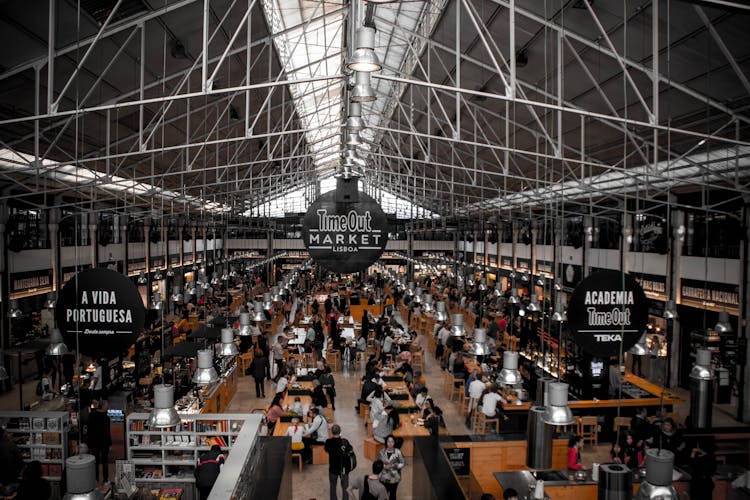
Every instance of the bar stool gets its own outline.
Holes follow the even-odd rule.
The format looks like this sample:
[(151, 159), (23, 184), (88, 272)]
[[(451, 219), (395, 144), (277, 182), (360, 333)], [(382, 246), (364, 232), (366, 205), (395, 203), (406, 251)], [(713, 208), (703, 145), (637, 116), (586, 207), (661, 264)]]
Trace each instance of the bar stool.
[(499, 433), (499, 418), (495, 418), (491, 419), (487, 418), (483, 411), (475, 411), (476, 417), (475, 423), (476, 421), (474, 432), (476, 433), (487, 434), (489, 427), (494, 427), (495, 433)]
[(302, 354), (302, 365), (306, 368), (314, 368), (315, 366), (314, 354), (306, 352)]
[(451, 375), (452, 382), (449, 394), (448, 399), (452, 401), (455, 397), (457, 402), (459, 401), (459, 397), (464, 393), (464, 384), (462, 383), (457, 386), (457, 382), (463, 382), (463, 379), (458, 379)]
[(250, 366), (254, 357), (252, 353), (243, 353), (239, 355), (240, 376), (244, 376), (246, 371)]

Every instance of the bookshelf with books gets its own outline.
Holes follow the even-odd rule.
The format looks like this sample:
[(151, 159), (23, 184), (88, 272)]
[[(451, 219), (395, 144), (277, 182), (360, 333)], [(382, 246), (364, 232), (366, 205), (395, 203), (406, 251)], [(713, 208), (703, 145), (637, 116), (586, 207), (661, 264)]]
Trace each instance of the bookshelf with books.
[(158, 486), (162, 488), (172, 485), (182, 487), (186, 492), (194, 490), (188, 483), (194, 483), (194, 472), (200, 454), (210, 449), (213, 444), (218, 444), (223, 450), (230, 451), (241, 431), (247, 415), (227, 414), (181, 414), (181, 422), (178, 427), (166, 429), (150, 429), (147, 424), (148, 413), (135, 413), (127, 416), (127, 459), (135, 465), (135, 481), (138, 486)]
[(70, 426), (70, 415), (66, 412), (7, 411), (2, 411), (0, 415), (0, 424), (5, 430), (7, 439), (16, 445), (24, 462), (36, 460), (41, 463), (43, 477), (50, 481), (61, 481), (63, 473), (65, 461), (68, 456), (68, 433)]

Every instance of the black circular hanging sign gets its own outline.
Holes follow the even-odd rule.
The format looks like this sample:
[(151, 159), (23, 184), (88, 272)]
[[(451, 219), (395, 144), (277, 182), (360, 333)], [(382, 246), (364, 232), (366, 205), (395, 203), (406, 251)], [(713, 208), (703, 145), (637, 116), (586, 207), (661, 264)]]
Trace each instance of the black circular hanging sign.
[(338, 178), (337, 189), (322, 195), (310, 206), (303, 220), (302, 235), (304, 243), (310, 255), (317, 263), (325, 268), (338, 273), (352, 273), (366, 269), (380, 257), (386, 246), (388, 238), (388, 227), (386, 215), (376, 201), (364, 193), (357, 191), (357, 178), (344, 179)]
[(575, 336), (575, 342), (589, 353), (603, 358), (619, 354), (621, 341), (623, 353), (637, 343), (645, 329), (648, 319), (648, 301), (642, 289), (634, 279), (618, 271), (604, 270), (593, 273), (582, 281), (574, 290), (568, 305), (567, 317), (569, 325)]
[(144, 327), (145, 312), (142, 300), (137, 287), (124, 275), (106, 268), (93, 268), (78, 273), (66, 283), (59, 294), (56, 309), (57, 324), (69, 349), (75, 349), (77, 338), (79, 351), (87, 356), (112, 358), (118, 356), (132, 345)]

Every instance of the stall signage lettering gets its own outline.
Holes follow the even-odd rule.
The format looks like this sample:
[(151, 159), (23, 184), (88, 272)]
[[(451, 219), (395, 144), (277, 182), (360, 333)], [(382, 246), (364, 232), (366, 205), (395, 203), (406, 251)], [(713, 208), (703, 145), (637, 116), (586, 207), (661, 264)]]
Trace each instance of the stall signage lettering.
[(681, 296), (684, 302), (695, 302), (707, 306), (729, 306), (735, 308), (739, 306), (739, 294), (736, 286), (709, 282), (706, 283), (694, 280), (682, 279), (681, 284)]
[(51, 270), (44, 270), (27, 273), (14, 273), (12, 276), (11, 293), (17, 293), (51, 287), (52, 281), (52, 275)]
[(470, 456), (471, 448), (449, 448), (445, 450), (452, 468), (457, 476), (468, 476), (471, 474), (470, 465)]
[(311, 256), (319, 265), (336, 272), (351, 273), (366, 269), (382, 255), (388, 239), (388, 230), (386, 216), (376, 201), (364, 193), (358, 192), (355, 200), (343, 202), (337, 199), (336, 190), (322, 195), (313, 203), (303, 219), (303, 241)]
[(56, 313), (58, 324), (69, 346), (78, 345), (81, 352), (90, 356), (111, 358), (119, 355), (133, 343), (144, 325), (145, 313), (141, 297), (136, 286), (125, 276), (113, 270), (100, 268), (81, 271), (65, 284), (59, 295)]
[(619, 353), (621, 342), (623, 350), (627, 350), (637, 342), (645, 328), (648, 316), (648, 301), (642, 289), (634, 279), (617, 271), (605, 270), (594, 273), (580, 283), (573, 292), (568, 308), (568, 321), (575, 334), (575, 340), (583, 349), (597, 356), (607, 357)]
[(512, 262), (512, 257), (508, 257), (504, 256), (505, 257), (501, 257), (501, 266), (507, 268), (511, 268), (513, 267)]

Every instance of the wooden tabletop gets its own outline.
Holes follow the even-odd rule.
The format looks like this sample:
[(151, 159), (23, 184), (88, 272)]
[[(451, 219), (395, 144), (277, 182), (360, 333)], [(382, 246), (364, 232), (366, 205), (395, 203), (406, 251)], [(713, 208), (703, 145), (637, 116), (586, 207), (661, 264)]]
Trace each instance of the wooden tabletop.
[(422, 425), (418, 425), (415, 419), (415, 423), (412, 423), (409, 415), (400, 415), (400, 422), (401, 424), (399, 428), (393, 431), (393, 436), (404, 438), (409, 438), (425, 436), (429, 436), (429, 430)]

